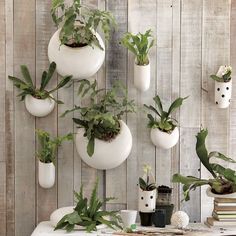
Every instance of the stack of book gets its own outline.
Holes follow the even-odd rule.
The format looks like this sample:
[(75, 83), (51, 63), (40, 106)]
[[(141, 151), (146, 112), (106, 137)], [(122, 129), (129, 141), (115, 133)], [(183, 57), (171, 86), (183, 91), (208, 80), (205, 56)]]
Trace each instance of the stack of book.
[(214, 201), (214, 209), (212, 215), (212, 217), (208, 217), (206, 223), (209, 226), (217, 226), (221, 227), (228, 226), (236, 226), (236, 198), (215, 198)]

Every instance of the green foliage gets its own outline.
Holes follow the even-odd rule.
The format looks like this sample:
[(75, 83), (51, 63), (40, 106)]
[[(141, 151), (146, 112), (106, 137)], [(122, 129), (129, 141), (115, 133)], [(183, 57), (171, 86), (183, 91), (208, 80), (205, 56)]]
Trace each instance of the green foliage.
[[(107, 42), (109, 40), (112, 28), (116, 25), (115, 20), (110, 12), (106, 11), (102, 11), (97, 9), (93, 9), (85, 6), (81, 4), (80, 0), (73, 0), (72, 4), (68, 6), (65, 2), (65, 0), (52, 0), (52, 4), (51, 11), (52, 18), (57, 27), (61, 27), (60, 35), (60, 39), (61, 43), (73, 47), (79, 47), (87, 45), (93, 46), (94, 45), (98, 46), (100, 49), (104, 50), (100, 44), (95, 34), (99, 28), (103, 32)], [(62, 14), (58, 15), (58, 10)]]
[(118, 215), (116, 211), (109, 211), (101, 210), (102, 206), (107, 202), (115, 198), (106, 198), (103, 202), (99, 199), (97, 195), (98, 185), (98, 181), (97, 181), (93, 190), (89, 201), (83, 195), (83, 186), (81, 186), (79, 193), (75, 192), (76, 201), (77, 203), (74, 209), (73, 213), (67, 214), (60, 220), (54, 230), (64, 229), (68, 232), (74, 231), (75, 225), (77, 225), (85, 227), (86, 231), (89, 232), (97, 230), (96, 226), (102, 224), (106, 225), (110, 228), (114, 229), (118, 228), (121, 229), (120, 222), (121, 224), (121, 219), (119, 215)]
[(52, 62), (49, 67), (48, 71), (44, 71), (42, 75), (40, 88), (38, 90), (36, 87), (33, 83), (33, 82), (28, 69), (26, 65), (21, 65), (21, 70), (24, 80), (11, 76), (7, 77), (12, 81), (13, 81), (14, 86), (21, 90), (22, 92), (17, 96), (21, 97), (21, 101), (23, 101), (24, 100), (26, 95), (31, 95), (36, 98), (39, 99), (44, 99), (49, 98), (53, 99), (56, 103), (61, 104), (63, 104), (63, 102), (52, 97), (50, 94), (63, 87), (71, 81), (72, 77), (70, 76), (65, 76), (54, 89), (48, 91), (46, 88), (50, 80), (51, 80), (56, 68), (56, 63)]
[(55, 165), (55, 156), (57, 149), (61, 144), (64, 140), (65, 141), (73, 140), (73, 135), (70, 133), (64, 136), (60, 136), (55, 138), (51, 138), (49, 133), (43, 130), (39, 129), (36, 130), (36, 131), (40, 145), (40, 149), (36, 154), (36, 155), (41, 162), (45, 163), (49, 163), (53, 162)]
[(177, 121), (173, 118), (171, 118), (171, 113), (172, 113), (181, 106), (184, 100), (188, 98), (187, 97), (183, 98), (177, 98), (171, 105), (168, 110), (169, 111), (164, 111), (163, 108), (162, 103), (159, 96), (157, 94), (153, 99), (155, 103), (157, 108), (151, 105), (147, 106), (145, 103), (144, 106), (153, 112), (160, 118), (158, 119), (154, 118), (151, 114), (148, 114), (147, 116), (149, 120), (148, 127), (151, 128), (157, 128), (164, 132), (171, 133), (175, 128), (177, 124)]
[(209, 77), (216, 81), (219, 82), (229, 82), (231, 80), (231, 76), (232, 70), (231, 66), (225, 66), (224, 69), (223, 73), (222, 71), (222, 76), (220, 77), (216, 75), (212, 75)]
[(150, 49), (154, 44), (154, 40), (152, 35), (151, 28), (144, 33), (145, 34), (139, 33), (133, 36), (133, 34), (129, 32), (125, 34), (123, 38), (121, 40), (122, 45), (132, 52), (136, 57), (137, 62), (136, 60), (137, 65), (145, 65), (149, 64), (148, 54)]
[(209, 131), (202, 129), (197, 135), (196, 152), (201, 162), (205, 167), (211, 174), (213, 178), (209, 179), (201, 179), (196, 177), (190, 176), (183, 176), (179, 174), (173, 174), (172, 182), (178, 183), (182, 183), (183, 185), (184, 198), (187, 202), (190, 198), (189, 194), (191, 190), (195, 190), (198, 187), (205, 185), (210, 185), (213, 193), (220, 194), (226, 194), (236, 192), (236, 172), (230, 168), (226, 168), (219, 164), (210, 162), (210, 159), (213, 157), (217, 159), (232, 163), (236, 163), (233, 159), (227, 157), (221, 153), (217, 152), (212, 152), (208, 153), (205, 145), (205, 141)]
[(156, 189), (156, 185), (153, 175), (152, 177), (151, 166), (147, 165), (144, 165), (144, 176), (143, 178), (139, 177), (139, 187), (144, 191), (151, 191), (155, 189)]
[(91, 82), (87, 80), (81, 80), (77, 82), (80, 83), (78, 94), (81, 98), (89, 97), (90, 101), (90, 104), (86, 106), (75, 106), (75, 108), (66, 111), (62, 116), (64, 116), (68, 113), (74, 111), (78, 111), (81, 117), (72, 119), (77, 124), (79, 128), (84, 128), (85, 130), (84, 136), (88, 138), (89, 142), (88, 141), (87, 152), (89, 156), (93, 156), (94, 150), (95, 138), (106, 141), (109, 141), (115, 138), (120, 131), (120, 125), (119, 121), (123, 115), (131, 112), (135, 112), (135, 106), (133, 100), (128, 100), (126, 88), (122, 84), (118, 82), (113, 85), (111, 89), (106, 92), (104, 89), (97, 89), (97, 81)]

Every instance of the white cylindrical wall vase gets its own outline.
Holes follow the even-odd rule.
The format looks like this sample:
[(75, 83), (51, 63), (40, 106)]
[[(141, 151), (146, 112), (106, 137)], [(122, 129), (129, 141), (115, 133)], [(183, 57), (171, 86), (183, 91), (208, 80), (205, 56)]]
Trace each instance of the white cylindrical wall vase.
[(55, 165), (52, 163), (44, 163), (40, 161), (39, 160), (38, 167), (38, 175), (39, 185), (43, 188), (49, 188), (53, 187), (53, 186), (55, 182)]
[(232, 79), (228, 82), (221, 82), (215, 81), (215, 104), (220, 108), (225, 108), (229, 107), (231, 99), (232, 89)]
[(148, 90), (150, 86), (151, 75), (150, 72), (150, 61), (148, 65), (137, 65), (135, 60), (134, 65), (134, 84), (136, 88), (142, 92), (144, 92)]

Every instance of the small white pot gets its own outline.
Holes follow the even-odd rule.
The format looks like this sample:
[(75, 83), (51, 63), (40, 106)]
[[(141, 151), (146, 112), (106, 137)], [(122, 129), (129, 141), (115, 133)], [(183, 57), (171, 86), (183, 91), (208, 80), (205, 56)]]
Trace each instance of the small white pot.
[(220, 108), (227, 108), (230, 104), (232, 89), (232, 79), (228, 82), (221, 82), (215, 81), (215, 101), (216, 105)]
[(176, 145), (179, 139), (179, 131), (178, 127), (174, 127), (176, 128), (170, 133), (164, 132), (160, 130), (157, 128), (152, 128), (150, 134), (151, 140), (154, 145), (164, 149), (169, 149)]
[(151, 191), (143, 191), (143, 190), (139, 188), (139, 204), (138, 208), (140, 212), (155, 212), (156, 202), (156, 189)]
[(142, 92), (144, 92), (148, 90), (150, 86), (150, 76), (151, 78), (150, 71), (150, 63), (147, 65), (137, 65), (135, 61), (134, 64), (134, 83), (135, 87), (141, 91)]
[(94, 154), (90, 157), (87, 153), (87, 147), (88, 141), (87, 137), (84, 137), (84, 129), (80, 128), (76, 135), (76, 145), (77, 151), (80, 156), (85, 163), (90, 166), (94, 168), (103, 170), (108, 169), (116, 168), (126, 160), (130, 153), (132, 146), (132, 136), (130, 130), (126, 124), (120, 119), (120, 127), (121, 125), (120, 133), (112, 140), (110, 142), (97, 139), (95, 139), (95, 145)]
[(121, 210), (120, 213), (124, 228), (127, 228), (134, 224), (135, 224), (137, 215), (137, 211), (135, 210)]
[(30, 95), (26, 95), (25, 100), (25, 106), (28, 112), (32, 115), (38, 117), (42, 117), (46, 116), (53, 111), (53, 110), (55, 106), (55, 101), (52, 99), (51, 98), (41, 99), (34, 98), (34, 97)]
[(206, 189), (206, 193), (208, 197), (219, 198), (236, 198), (236, 193), (226, 194), (216, 194), (211, 191), (211, 187), (209, 187)]
[(99, 70), (103, 63), (105, 58), (105, 48), (104, 43), (100, 35), (96, 32), (96, 36), (100, 44), (104, 50), (102, 50), (95, 45), (92, 47), (88, 45), (87, 46), (74, 48), (65, 45), (61, 45), (59, 37), (60, 29), (54, 33), (54, 34), (50, 40), (48, 47), (48, 57), (50, 62), (54, 61), (57, 65), (56, 70), (61, 76), (72, 75), (74, 79), (86, 79), (92, 76)]
[(38, 167), (38, 171), (39, 185), (43, 188), (49, 188), (53, 187), (53, 186), (55, 182), (55, 167), (53, 163), (44, 163), (40, 161), (39, 162)]

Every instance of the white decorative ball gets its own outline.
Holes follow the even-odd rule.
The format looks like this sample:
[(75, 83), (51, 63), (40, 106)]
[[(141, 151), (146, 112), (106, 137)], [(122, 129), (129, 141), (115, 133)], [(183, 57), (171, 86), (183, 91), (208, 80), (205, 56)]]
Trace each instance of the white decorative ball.
[(179, 228), (186, 228), (189, 223), (189, 216), (183, 211), (178, 211), (174, 213), (171, 218), (171, 224), (176, 227)]

